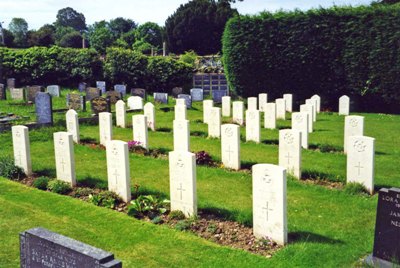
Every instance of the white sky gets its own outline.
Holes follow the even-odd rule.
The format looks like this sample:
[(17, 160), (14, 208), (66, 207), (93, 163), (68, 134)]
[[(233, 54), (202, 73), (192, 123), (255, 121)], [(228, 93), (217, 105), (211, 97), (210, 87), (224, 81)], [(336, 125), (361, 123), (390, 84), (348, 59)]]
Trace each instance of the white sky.
[[(57, 10), (67, 7), (71, 7), (77, 11), (84, 14), (88, 25), (92, 24), (97, 21), (104, 20), (108, 21), (113, 18), (120, 17), (129, 18), (138, 23), (143, 23), (149, 21), (155, 22), (160, 25), (164, 25), (165, 21), (180, 5), (188, 2), (188, 0), (114, 0), (112, 1), (92, 0), (0, 0), (0, 22), (3, 22), (3, 27), (8, 28), (8, 25), (12, 18), (17, 17), (24, 18), (28, 23), (30, 29), (37, 29), (47, 23), (53, 23), (56, 19)], [(242, 14), (256, 14), (264, 10), (273, 11), (281, 9), (288, 10), (292, 10), (296, 8), (304, 10), (321, 6), (326, 7), (333, 6), (350, 5), (354, 6), (364, 4), (368, 5), (372, 0), (271, 0), (245, 0), (232, 5)]]

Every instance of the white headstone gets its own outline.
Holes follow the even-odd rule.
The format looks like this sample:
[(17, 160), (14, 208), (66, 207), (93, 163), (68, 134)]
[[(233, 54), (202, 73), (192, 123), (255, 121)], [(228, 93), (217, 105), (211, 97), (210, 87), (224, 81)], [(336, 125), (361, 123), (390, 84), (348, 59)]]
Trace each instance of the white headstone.
[(276, 165), (268, 164), (257, 164), (252, 167), (253, 218), (253, 232), (256, 238), (262, 239), (263, 238), (268, 237), (280, 245), (285, 245), (288, 239), (287, 224), (287, 187), (286, 172), (285, 168)]
[(299, 179), (301, 178), (301, 135), (300, 131), (296, 130), (288, 129), (284, 129), (279, 131), (279, 165), (286, 168), (287, 172)]
[(339, 98), (339, 115), (349, 115), (350, 111), (350, 98), (346, 95), (344, 95)]
[(285, 120), (286, 118), (286, 104), (284, 99), (282, 98), (280, 98), (275, 100), (276, 106), (276, 117), (277, 119), (281, 119)]
[(148, 148), (148, 134), (147, 121), (147, 117), (144, 115), (133, 115), (132, 118), (133, 136), (133, 140), (139, 142), (141, 147), (147, 150)]
[(233, 124), (225, 124), (221, 126), (221, 157), (223, 165), (227, 168), (236, 169), (234, 170), (239, 170), (241, 166), (240, 159), (240, 126)]
[(100, 144), (103, 144), (101, 145), (106, 146), (108, 141), (112, 140), (112, 114), (107, 112), (102, 112), (100, 113), (99, 114), (99, 126)]
[(24, 93), (24, 89), (22, 88), (10, 88), (11, 99), (16, 100), (23, 100), (25, 98)]
[(173, 131), (174, 147), (174, 151), (190, 151), (190, 135), (189, 124), (189, 120), (174, 120), (173, 123)]
[(312, 105), (308, 104), (302, 104), (304, 105), (300, 105), (300, 112), (303, 112), (308, 113), (308, 132), (311, 133), (313, 132), (313, 121), (312, 119), (313, 115), (313, 111), (314, 107)]
[(30, 149), (29, 134), (28, 127), (24, 126), (13, 126), (12, 129), (13, 150), (14, 154), (14, 161), (15, 165), (23, 169), (24, 173), (28, 176), (32, 175), (32, 170), (30, 153)]
[(274, 103), (268, 103), (265, 105), (264, 114), (264, 128), (271, 129), (275, 129), (276, 127), (276, 104)]
[(365, 189), (366, 188), (372, 195), (374, 191), (374, 159), (375, 149), (374, 147), (375, 139), (370, 137), (362, 136), (350, 136), (348, 139), (347, 164), (347, 183), (352, 182), (356, 182), (364, 185)]
[(127, 99), (128, 109), (138, 110), (142, 110), (143, 108), (143, 99), (139, 96), (132, 96)]
[(221, 134), (221, 108), (213, 107), (209, 109), (208, 130), (208, 137), (219, 138), (220, 138)]
[(222, 99), (222, 116), (227, 117), (229, 117), (231, 114), (231, 97), (229, 96), (223, 96)]
[(246, 113), (246, 141), (253, 141), (257, 143), (260, 143), (261, 139), (260, 120), (260, 111), (256, 110), (247, 110)]
[(122, 128), (126, 128), (126, 105), (124, 101), (120, 100), (119, 99), (116, 103), (115, 108), (116, 106), (116, 126), (118, 126)]
[(293, 95), (291, 94), (285, 94), (284, 93), (283, 98), (285, 101), (285, 110), (288, 112), (292, 112)]
[(131, 192), (130, 171), (128, 151), (128, 144), (125, 142), (117, 140), (108, 141), (106, 153), (107, 161), (108, 190), (114, 192), (121, 197), (123, 201), (128, 202), (131, 200)]
[[(186, 120), (187, 114), (187, 109), (185, 104), (176, 104), (174, 108), (175, 118), (175, 120)], [(186, 101), (183, 99), (176, 99), (178, 100), (182, 100)]]
[(186, 107), (186, 100), (182, 98), (177, 98), (176, 101), (176, 105), (185, 105)]
[(244, 105), (242, 101), (236, 101), (232, 102), (233, 107), (232, 108), (232, 119), (233, 123), (240, 124), (238, 125), (243, 125), (244, 121)]
[(259, 105), (259, 109), (260, 111), (264, 111), (265, 110), (265, 106), (267, 103), (268, 97), (267, 93), (260, 93), (258, 96)]
[(170, 186), (171, 211), (178, 210), (182, 211), (187, 217), (197, 215), (197, 201), (196, 178), (196, 159), (195, 154), (189, 152), (179, 151), (173, 151), (169, 153), (169, 164)]
[(321, 97), (318, 95), (316, 94), (312, 96), (311, 99), (313, 99), (317, 100), (317, 113), (320, 113), (321, 109)]
[(213, 106), (213, 100), (204, 100), (203, 103), (203, 123), (209, 123), (210, 115), (210, 110)]
[(249, 97), (247, 100), (247, 106), (248, 110), (258, 110), (257, 108), (258, 102), (257, 97)]
[(55, 157), (57, 179), (64, 181), (68, 183), (72, 186), (76, 185), (75, 160), (74, 155), (73, 138), (71, 133), (65, 132), (57, 132), (53, 134), (54, 139), (54, 143)]
[(72, 134), (73, 140), (75, 143), (79, 143), (80, 142), (80, 138), (79, 125), (78, 115), (76, 111), (72, 109), (71, 109), (67, 111), (66, 116), (66, 122), (67, 132)]
[(308, 99), (305, 101), (306, 105), (311, 105), (313, 107), (312, 110), (313, 112), (312, 117), (312, 121), (315, 122), (316, 122), (317, 110), (317, 100), (315, 99)]
[(347, 142), (350, 136), (363, 136), (364, 134), (364, 117), (362, 116), (358, 116), (353, 115), (349, 116), (345, 116), (344, 138), (344, 153), (347, 153)]
[(149, 128), (153, 131), (155, 131), (156, 125), (155, 110), (155, 106), (151, 103), (149, 102), (144, 105), (144, 115), (146, 116), (147, 124), (148, 128)]
[(302, 148), (307, 149), (308, 149), (308, 113), (306, 112), (294, 112), (296, 113), (292, 113), (292, 128), (301, 132), (301, 144)]

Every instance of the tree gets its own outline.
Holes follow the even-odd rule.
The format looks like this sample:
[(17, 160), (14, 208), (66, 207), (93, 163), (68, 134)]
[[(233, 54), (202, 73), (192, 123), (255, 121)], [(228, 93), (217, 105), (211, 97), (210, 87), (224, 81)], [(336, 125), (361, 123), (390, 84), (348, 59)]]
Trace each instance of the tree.
[(9, 29), (12, 34), (13, 34), (14, 38), (14, 44), (18, 47), (26, 47), (27, 45), (28, 24), (25, 19), (21, 18), (13, 18), (10, 23), (9, 25)]
[(106, 50), (106, 48), (110, 46), (114, 41), (113, 36), (110, 30), (106, 27), (100, 27), (102, 26), (98, 27), (97, 27), (89, 33), (89, 41), (90, 45), (100, 53), (104, 54)]
[(40, 28), (36, 31), (31, 31), (28, 35), (28, 42), (29, 46), (44, 46), (48, 47), (54, 44), (55, 42), (55, 34), (56, 30), (54, 26), (49, 24), (46, 24)]
[(60, 9), (58, 12), (56, 18), (57, 18), (55, 24), (56, 28), (63, 27), (71, 27), (75, 30), (81, 32), (85, 30), (86, 30), (85, 16), (81, 13), (79, 13), (72, 8), (70, 7), (66, 7), (68, 8)]
[(146, 22), (138, 27), (136, 30), (136, 34), (135, 35), (137, 40), (142, 40), (147, 43), (148, 43), (154, 47), (158, 47), (161, 48), (162, 46), (162, 29), (158, 24), (151, 22)]
[(114, 19), (113, 19), (108, 23), (108, 27), (112, 33), (115, 39), (119, 38), (122, 34), (127, 33), (132, 30), (135, 29), (136, 29), (137, 26), (135, 22), (129, 19), (125, 19), (121, 17), (119, 17)]
[(178, 53), (182, 53), (185, 51), (192, 50), (201, 55), (217, 53), (221, 51), (221, 40), (224, 28), (227, 20), (238, 13), (236, 9), (232, 9), (228, 0), (217, 1), (213, 0), (193, 0), (179, 7), (166, 21), (165, 25), (168, 47), (171, 52)]
[(12, 32), (6, 29), (3, 29), (4, 45), (7, 47), (14, 47), (14, 36)]
[(82, 36), (78, 31), (74, 31), (66, 34), (61, 38), (59, 45), (63, 47), (81, 48), (82, 46)]

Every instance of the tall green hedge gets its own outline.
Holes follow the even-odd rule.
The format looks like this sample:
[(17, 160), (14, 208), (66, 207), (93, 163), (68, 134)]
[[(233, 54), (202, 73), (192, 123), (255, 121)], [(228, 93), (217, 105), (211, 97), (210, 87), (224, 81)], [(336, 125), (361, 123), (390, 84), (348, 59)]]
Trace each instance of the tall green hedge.
[(400, 5), (391, 6), (359, 7), (354, 8), (350, 7), (311, 10), (306, 12), (296, 11), (291, 12), (263, 13), (257, 16), (237, 16), (227, 23), (223, 37), (224, 66), (231, 88), (238, 94), (244, 96), (253, 96), (261, 92), (268, 92), (272, 99), (288, 92), (294, 93), (297, 102), (316, 94), (322, 95), (326, 107), (336, 109), (339, 96), (343, 94), (350, 95), (358, 111), (375, 111), (400, 112)]

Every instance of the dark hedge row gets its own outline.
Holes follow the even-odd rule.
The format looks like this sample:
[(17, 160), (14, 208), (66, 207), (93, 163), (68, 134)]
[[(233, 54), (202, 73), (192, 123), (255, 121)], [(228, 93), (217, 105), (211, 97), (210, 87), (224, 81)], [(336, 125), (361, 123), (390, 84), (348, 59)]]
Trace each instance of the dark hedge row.
[(138, 87), (144, 88), (154, 91), (162, 91), (169, 92), (173, 87), (180, 86), (190, 86), (193, 69), (192, 66), (181, 61), (168, 57), (149, 57), (131, 50), (127, 50), (118, 48), (109, 48), (104, 59), (94, 49), (83, 49), (63, 48), (55, 46), (50, 48), (40, 47), (34, 47), (27, 49), (14, 49), (0, 48), (0, 81), (4, 81), (10, 77), (16, 78), (19, 86), (38, 84), (42, 85), (57, 84), (76, 88), (79, 82), (83, 81), (94, 87), (96, 80), (105, 80), (109, 85), (125, 83), (129, 88)]
[(240, 96), (254, 96), (260, 92), (269, 92), (272, 99), (291, 91), (297, 100), (303, 100), (315, 94), (322, 95), (325, 106), (337, 110), (338, 96), (348, 94), (354, 102), (357, 111), (371, 111), (400, 112), (400, 5), (391, 6), (361, 7), (354, 8), (350, 7), (312, 10), (306, 12), (296, 11), (292, 12), (264, 13), (258, 16), (238, 16), (228, 21), (223, 38), (224, 66), (230, 85)]

